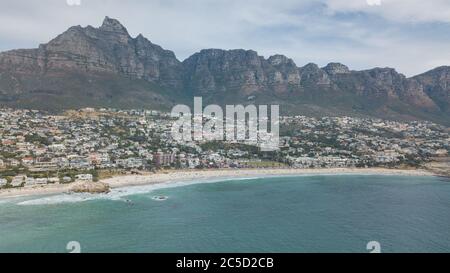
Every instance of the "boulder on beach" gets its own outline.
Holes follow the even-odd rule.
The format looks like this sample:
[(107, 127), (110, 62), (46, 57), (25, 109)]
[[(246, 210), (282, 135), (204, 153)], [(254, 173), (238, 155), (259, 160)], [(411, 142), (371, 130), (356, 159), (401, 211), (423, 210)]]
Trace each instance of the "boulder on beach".
[(108, 193), (110, 192), (110, 185), (106, 183), (100, 182), (79, 182), (75, 184), (74, 184), (72, 188), (71, 187), (70, 192), (77, 193), (89, 193), (93, 194)]

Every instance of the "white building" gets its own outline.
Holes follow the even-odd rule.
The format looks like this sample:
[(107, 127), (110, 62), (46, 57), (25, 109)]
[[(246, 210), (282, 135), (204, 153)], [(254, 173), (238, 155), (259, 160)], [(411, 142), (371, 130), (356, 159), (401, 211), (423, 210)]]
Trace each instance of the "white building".
[(32, 177), (27, 177), (25, 180), (25, 185), (28, 186), (32, 186), (36, 185), (36, 179)]
[(76, 180), (82, 181), (86, 181), (91, 182), (93, 181), (93, 175), (91, 174), (81, 174), (76, 176)]
[(68, 183), (72, 182), (72, 178), (68, 176), (64, 176), (66, 177), (63, 177), (63, 183)]
[(15, 187), (19, 187), (26, 181), (27, 177), (28, 176), (23, 175), (20, 175), (16, 176), (12, 179), (11, 186)]
[(5, 179), (1, 178), (0, 181), (0, 187), (3, 187), (7, 185), (7, 179)]
[(48, 183), (53, 184), (58, 184), (60, 181), (58, 177), (50, 177), (52, 178), (48, 178), (47, 181)]
[(48, 184), (46, 183), (48, 182), (47, 178), (37, 178), (35, 182), (35, 184), (40, 185)]

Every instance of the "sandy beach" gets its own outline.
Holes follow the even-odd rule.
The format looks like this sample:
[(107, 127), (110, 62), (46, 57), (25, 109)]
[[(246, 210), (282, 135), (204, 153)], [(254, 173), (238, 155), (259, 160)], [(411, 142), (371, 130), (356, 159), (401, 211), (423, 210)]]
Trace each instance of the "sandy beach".
[[(183, 181), (217, 179), (263, 177), (268, 176), (284, 176), (307, 175), (327, 175), (350, 174), (375, 175), (389, 175), (412, 176), (434, 176), (435, 174), (429, 171), (416, 169), (412, 170), (391, 169), (377, 168), (362, 169), (352, 168), (344, 168), (340, 169), (231, 169), (209, 170), (189, 170), (171, 171), (138, 175), (117, 176), (112, 178), (105, 179), (101, 181), (110, 185), (112, 189), (133, 186), (148, 185), (160, 183), (167, 183)], [(0, 199), (40, 195), (49, 195), (69, 192), (74, 184), (56, 184), (52, 185), (47, 185), (36, 187), (30, 187), (0, 190)]]

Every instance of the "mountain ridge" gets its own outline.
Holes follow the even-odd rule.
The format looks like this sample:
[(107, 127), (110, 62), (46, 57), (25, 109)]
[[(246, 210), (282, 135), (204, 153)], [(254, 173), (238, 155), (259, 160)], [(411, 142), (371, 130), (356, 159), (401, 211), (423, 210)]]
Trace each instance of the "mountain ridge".
[(299, 67), (291, 58), (278, 54), (265, 58), (253, 50), (235, 49), (231, 50), (215, 49), (203, 49), (180, 62), (173, 52), (153, 43), (141, 34), (133, 38), (118, 20), (106, 17), (99, 28), (74, 26), (36, 49), (19, 49), (0, 53), (0, 105), (16, 107), (30, 107), (49, 110), (88, 106), (137, 107), (161, 107), (168, 109), (175, 103), (187, 103), (195, 96), (203, 96), (206, 102), (222, 104), (229, 103), (279, 103), (287, 113), (319, 115), (359, 115), (398, 119), (424, 119), (449, 124), (450, 98), (450, 66), (442, 66), (409, 78), (392, 68), (376, 68), (358, 71), (352, 70), (340, 63), (330, 63), (322, 68), (312, 63)]

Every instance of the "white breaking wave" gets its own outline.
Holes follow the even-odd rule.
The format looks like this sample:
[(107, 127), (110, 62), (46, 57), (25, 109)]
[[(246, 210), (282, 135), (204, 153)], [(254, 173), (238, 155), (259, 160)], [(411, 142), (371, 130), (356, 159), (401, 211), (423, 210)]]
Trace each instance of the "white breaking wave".
[(343, 173), (341, 174), (302, 174), (272, 175), (268, 174), (260, 176), (240, 177), (228, 177), (208, 178), (184, 181), (168, 182), (147, 185), (137, 186), (131, 186), (112, 189), (110, 193), (106, 194), (90, 194), (86, 193), (74, 194), (60, 194), (28, 200), (17, 203), (17, 205), (49, 205), (65, 203), (73, 203), (90, 201), (95, 200), (107, 200), (124, 201), (123, 197), (150, 193), (155, 190), (187, 186), (197, 184), (203, 184), (224, 182), (231, 181), (253, 180), (280, 177), (288, 178), (297, 177), (324, 176), (358, 175), (369, 175), (371, 174), (357, 173)]
[(65, 203), (73, 203), (90, 201), (95, 200), (104, 200), (125, 201), (121, 198), (128, 196), (151, 193), (151, 192), (156, 190), (186, 186), (197, 184), (215, 183), (239, 180), (253, 180), (262, 178), (264, 177), (230, 178), (206, 179), (202, 179), (191, 181), (181, 181), (166, 183), (162, 183), (139, 186), (134, 186), (112, 189), (110, 193), (106, 194), (91, 194), (87, 193), (67, 194), (60, 194), (28, 200), (17, 203), (17, 205), (25, 206), (32, 205), (49, 205)]

